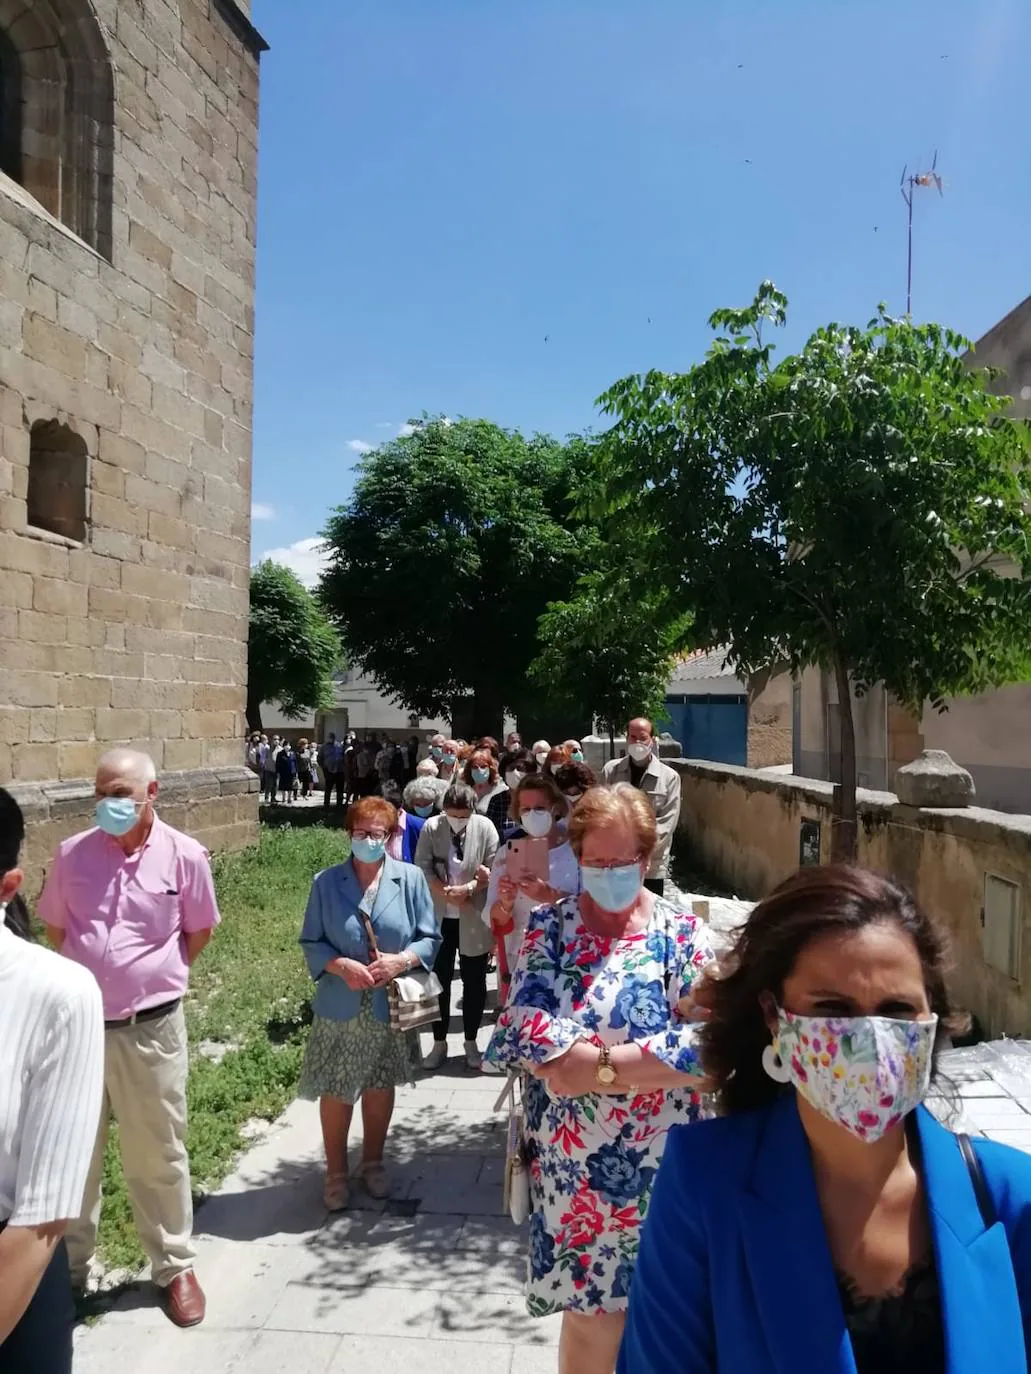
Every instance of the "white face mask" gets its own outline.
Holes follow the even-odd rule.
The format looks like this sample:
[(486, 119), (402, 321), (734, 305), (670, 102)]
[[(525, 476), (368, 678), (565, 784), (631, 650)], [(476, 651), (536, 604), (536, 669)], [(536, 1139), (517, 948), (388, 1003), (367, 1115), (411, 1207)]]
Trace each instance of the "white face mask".
[(534, 756), (539, 766), (543, 766), (546, 762), (548, 757), (548, 751), (537, 751)]
[(653, 750), (653, 745), (649, 743), (635, 742), (628, 745), (628, 753), (633, 760), (638, 763), (642, 763), (646, 761), (651, 757)]
[(510, 770), (505, 776), (505, 780), (510, 789), (514, 790), (525, 775), (521, 771), (515, 770)]
[(468, 825), (469, 821), (469, 817), (457, 817), (447, 814), (447, 821), (453, 833), (458, 834), (464, 832)]
[(554, 818), (551, 811), (543, 808), (533, 808), (522, 812), (521, 819), (522, 828), (532, 837), (539, 838), (548, 835), (554, 825)]

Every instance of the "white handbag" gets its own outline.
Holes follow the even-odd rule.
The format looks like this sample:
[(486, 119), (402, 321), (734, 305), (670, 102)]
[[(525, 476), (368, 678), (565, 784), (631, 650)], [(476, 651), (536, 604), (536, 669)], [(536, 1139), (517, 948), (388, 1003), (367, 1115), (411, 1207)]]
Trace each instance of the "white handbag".
[(509, 1107), (503, 1187), (503, 1208), (518, 1226), (528, 1219), (532, 1210), (529, 1163), (526, 1156), (525, 1123), (522, 1078), (519, 1073), (510, 1073), (493, 1110), (500, 1112), (507, 1100)]

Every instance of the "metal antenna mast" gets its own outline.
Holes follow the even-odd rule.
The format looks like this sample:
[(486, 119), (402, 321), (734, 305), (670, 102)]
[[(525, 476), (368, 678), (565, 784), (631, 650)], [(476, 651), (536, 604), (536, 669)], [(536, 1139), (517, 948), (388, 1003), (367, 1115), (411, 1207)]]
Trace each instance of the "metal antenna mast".
[(917, 187), (936, 187), (940, 196), (943, 196), (943, 184), (941, 176), (936, 172), (938, 151), (935, 151), (930, 170), (925, 172), (908, 174), (908, 165), (904, 167), (900, 183), (900, 191), (907, 207), (907, 264), (906, 313), (909, 318), (912, 313), (912, 273), (913, 251), (913, 204), (914, 192)]

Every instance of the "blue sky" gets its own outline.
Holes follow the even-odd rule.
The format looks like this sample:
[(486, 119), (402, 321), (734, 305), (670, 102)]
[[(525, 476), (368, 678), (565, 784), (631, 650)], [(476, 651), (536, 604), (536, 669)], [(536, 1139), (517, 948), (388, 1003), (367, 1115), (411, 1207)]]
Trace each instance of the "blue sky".
[(705, 352), (711, 310), (747, 302), (762, 277), (772, 277), (791, 299), (788, 348), (830, 318), (866, 322), (881, 299), (901, 314), (905, 287), (905, 209), (897, 190), (903, 165), (924, 166), (937, 148), (946, 196), (923, 191), (916, 206), (914, 312), (977, 337), (1031, 291), (1031, 162), (1026, 118), (1031, 6), (1024, 0), (419, 0), (254, 0), (254, 20), (272, 45), (263, 65), (254, 488), (254, 557), (272, 553), (310, 578), (318, 560), (311, 547), (329, 509), (347, 499), (360, 453), (424, 411), (488, 417), (508, 426), (563, 434), (598, 424), (593, 398), (620, 375), (650, 367), (687, 367)]

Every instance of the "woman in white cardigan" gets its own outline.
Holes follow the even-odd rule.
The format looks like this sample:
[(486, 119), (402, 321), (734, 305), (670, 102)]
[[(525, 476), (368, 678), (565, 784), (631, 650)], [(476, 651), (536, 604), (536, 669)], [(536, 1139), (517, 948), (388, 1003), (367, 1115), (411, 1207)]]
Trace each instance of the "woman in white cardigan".
[(103, 1089), (103, 1013), (99, 988), (88, 970), (32, 942), (27, 913), (19, 894), (23, 876), (18, 864), (25, 829), (20, 809), (10, 794), (0, 788), (0, 1369), (5, 1374), (67, 1374), (71, 1370), (74, 1309), (63, 1236), (68, 1222), (79, 1217), (100, 1114)]
[(472, 788), (463, 783), (453, 783), (443, 797), (442, 812), (424, 822), (414, 860), (427, 876), (443, 938), (434, 969), (443, 989), (440, 999), (441, 1019), (433, 1026), (434, 1046), (422, 1065), (429, 1070), (439, 1069), (447, 1060), (447, 1036), (455, 959), (458, 954), (463, 987), (463, 1021), (466, 1067), (477, 1070), (483, 1067), (477, 1039), (486, 1004), (487, 966), (494, 939), (482, 919), (490, 870), (499, 843), (494, 823), (476, 811), (477, 797)]

